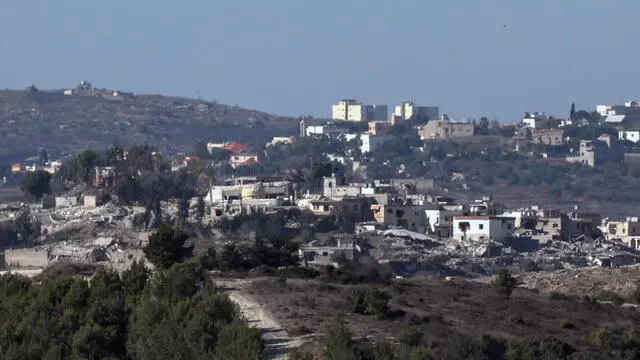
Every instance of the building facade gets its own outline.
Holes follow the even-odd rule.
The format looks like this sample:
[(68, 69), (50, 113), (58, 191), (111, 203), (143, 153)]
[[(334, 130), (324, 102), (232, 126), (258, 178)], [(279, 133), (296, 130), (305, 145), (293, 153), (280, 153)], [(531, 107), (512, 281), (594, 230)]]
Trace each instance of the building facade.
[(364, 154), (373, 152), (379, 148), (393, 137), (389, 135), (375, 135), (367, 133), (364, 134), (346, 134), (345, 137), (346, 141), (350, 141), (359, 137), (361, 143), (360, 148), (361, 152)]
[(386, 135), (393, 124), (391, 122), (387, 121), (370, 121), (368, 124), (368, 129), (369, 127), (368, 133), (372, 135)]
[(439, 112), (439, 108), (435, 106), (417, 106), (413, 101), (407, 101), (395, 106), (395, 110), (393, 116), (394, 121), (405, 121), (411, 119), (419, 118), (425, 120), (431, 120), (431, 121), (439, 119), (440, 115)]
[(473, 136), (475, 133), (475, 125), (471, 123), (458, 123), (445, 120), (439, 120), (435, 121), (430, 121), (421, 128), (420, 133), (421, 140), (440, 139), (447, 139), (461, 137)]
[(521, 122), (525, 127), (532, 129), (539, 129), (545, 127), (552, 119), (552, 117), (542, 112), (538, 112), (530, 113), (528, 111), (522, 119)]
[(485, 241), (492, 240), (502, 242), (511, 236), (515, 228), (515, 218), (488, 216), (455, 216), (453, 220), (453, 239), (460, 241)]
[(453, 217), (463, 215), (464, 211), (465, 210), (453, 211), (441, 209), (431, 210), (425, 210), (427, 226), (427, 232), (440, 238), (448, 238), (452, 237), (453, 233)]
[(640, 142), (640, 131), (638, 130), (629, 130), (625, 131), (623, 130), (618, 132), (618, 138), (624, 141), (630, 141), (634, 143), (636, 143)]
[(404, 228), (410, 231), (425, 233), (426, 231), (426, 220), (425, 209), (423, 206), (413, 205), (383, 205), (375, 204), (370, 206), (376, 222), (391, 226), (396, 226)]
[(332, 106), (332, 119), (346, 121), (385, 121), (388, 117), (388, 107), (385, 105), (365, 105), (360, 103), (354, 99), (343, 99), (337, 104)]
[(532, 131), (531, 142), (535, 144), (541, 144), (553, 146), (558, 146), (563, 144), (564, 129), (533, 129)]

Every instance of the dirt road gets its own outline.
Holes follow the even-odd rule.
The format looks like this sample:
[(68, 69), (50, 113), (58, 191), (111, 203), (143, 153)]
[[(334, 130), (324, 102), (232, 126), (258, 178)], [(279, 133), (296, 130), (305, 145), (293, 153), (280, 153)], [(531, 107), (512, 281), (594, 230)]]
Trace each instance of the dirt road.
[(251, 326), (256, 327), (261, 330), (266, 347), (267, 359), (281, 360), (288, 359), (288, 354), (290, 349), (296, 348), (302, 345), (302, 340), (290, 337), (286, 331), (279, 324), (260, 304), (248, 294), (247, 288), (251, 280), (242, 279), (240, 280), (219, 280), (215, 281), (216, 285), (223, 291), (239, 306), (240, 310)]

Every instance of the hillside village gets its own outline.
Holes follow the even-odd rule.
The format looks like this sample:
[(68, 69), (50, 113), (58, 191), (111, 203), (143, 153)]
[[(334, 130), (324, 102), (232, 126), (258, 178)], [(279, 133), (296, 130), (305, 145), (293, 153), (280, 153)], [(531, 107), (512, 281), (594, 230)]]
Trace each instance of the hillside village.
[[(621, 303), (619, 308), (606, 308), (608, 315), (634, 322), (624, 311), (635, 309), (640, 288), (633, 278), (640, 259), (640, 222), (634, 192), (640, 173), (634, 101), (621, 106), (598, 106), (597, 111), (571, 110), (567, 120), (537, 112), (527, 113), (515, 124), (487, 120), (454, 120), (434, 106), (420, 106), (410, 101), (397, 104), (389, 117), (385, 105), (365, 105), (347, 98), (331, 108), (332, 119), (294, 118), (295, 131), (274, 129), (253, 137), (251, 126), (242, 137), (218, 132), (206, 140), (204, 135), (177, 151), (152, 144), (90, 148), (68, 155), (39, 146), (35, 155), (10, 163), (3, 172), (0, 192), (20, 192), (0, 205), (0, 264), (4, 273), (20, 274), (38, 279), (70, 275), (90, 276), (108, 268), (127, 277), (144, 263), (144, 268), (165, 271), (195, 271), (194, 265), (215, 279), (216, 291), (225, 292), (247, 319), (260, 328), (268, 358), (282, 358), (295, 347), (318, 353), (336, 311), (346, 311), (346, 325), (361, 344), (385, 344), (423, 327), (434, 342), (420, 347), (436, 352), (457, 349), (450, 336), (462, 336), (469, 345), (475, 331), (493, 334), (512, 346), (520, 339), (504, 335), (507, 328), (526, 339), (541, 331), (575, 351), (591, 351), (595, 340), (600, 322), (584, 320), (605, 316), (600, 307)], [(59, 91), (62, 97), (120, 104), (139, 99), (140, 95), (97, 89), (85, 81), (76, 89)], [(164, 268), (150, 249), (178, 230), (191, 259)], [(510, 313), (508, 321), (486, 309), (495, 307)], [(483, 336), (481, 346), (496, 342)], [(556, 330), (559, 315), (566, 318)], [(29, 93), (43, 93), (33, 86)], [(458, 330), (462, 322), (468, 331)]]
[[(200, 197), (207, 207), (206, 224), (215, 224), (221, 220), (257, 214), (287, 213), (294, 209), (334, 221), (335, 229), (329, 237), (307, 238), (300, 250), (301, 257), (310, 265), (338, 264), (365, 256), (396, 265), (399, 273), (414, 274), (436, 266), (444, 272), (462, 272), (472, 276), (488, 274), (507, 265), (531, 269), (554, 269), (593, 266), (615, 267), (637, 263), (639, 252), (640, 224), (636, 213), (613, 219), (607, 214), (584, 210), (577, 205), (568, 211), (533, 203), (507, 206), (482, 193), (472, 193), (471, 198), (458, 198), (447, 193), (452, 185), (468, 189), (464, 174), (452, 173), (447, 180), (411, 176), (403, 164), (399, 164), (393, 177), (371, 178), (366, 169), (376, 160), (376, 153), (398, 137), (398, 128), (421, 141), (412, 151), (423, 153), (430, 143), (445, 140), (487, 137), (488, 132), (505, 134), (512, 153), (552, 163), (562, 161), (588, 167), (598, 167), (609, 162), (633, 161), (636, 153), (628, 152), (640, 138), (635, 133), (637, 102), (629, 102), (622, 106), (598, 106), (597, 112), (573, 111), (568, 119), (560, 119), (538, 112), (528, 113), (516, 124), (490, 124), (488, 120), (454, 121), (434, 106), (419, 106), (412, 102), (398, 104), (390, 119), (385, 119), (387, 110), (385, 105), (365, 105), (347, 98), (332, 107), (333, 122), (300, 118), (298, 136), (276, 136), (261, 149), (236, 142), (208, 142), (200, 154), (179, 155), (172, 160), (169, 171), (176, 172), (197, 168), (211, 168), (219, 174)], [(133, 226), (135, 216), (145, 213), (145, 207), (119, 207), (111, 200), (100, 201), (95, 194), (100, 188), (113, 187), (119, 171), (114, 165), (91, 168), (91, 186), (82, 193), (45, 196), (39, 204), (11, 205), (5, 215), (10, 220), (25, 210), (37, 219), (42, 228), (40, 242), (71, 226), (119, 224), (127, 235), (108, 236), (94, 231), (94, 240), (85, 239), (70, 258), (86, 259), (99, 242), (106, 247), (118, 241), (134, 249), (142, 247), (148, 230)], [(262, 165), (272, 149), (289, 146), (308, 139), (346, 144), (341, 153), (324, 152), (325, 160), (341, 166), (339, 174), (335, 166), (318, 179), (317, 185), (303, 189), (299, 181), (287, 175), (267, 174)], [(42, 148), (39, 154), (28, 162), (11, 164), (12, 177), (35, 171), (59, 172), (66, 160), (50, 161)], [(5, 256), (7, 267), (40, 267), (61, 256), (48, 245), (41, 248), (35, 262), (21, 261), (23, 249), (6, 249)], [(605, 130), (594, 135), (592, 140), (574, 140), (564, 132), (567, 127), (591, 126), (595, 122)], [(84, 81), (76, 91), (64, 91), (65, 96), (95, 96), (96, 90)], [(162, 211), (175, 218), (179, 207), (167, 200)], [(198, 201), (197, 195), (190, 200), (191, 220)], [(350, 180), (345, 180), (344, 169), (350, 169)], [(227, 178), (220, 178), (227, 171), (232, 174)]]

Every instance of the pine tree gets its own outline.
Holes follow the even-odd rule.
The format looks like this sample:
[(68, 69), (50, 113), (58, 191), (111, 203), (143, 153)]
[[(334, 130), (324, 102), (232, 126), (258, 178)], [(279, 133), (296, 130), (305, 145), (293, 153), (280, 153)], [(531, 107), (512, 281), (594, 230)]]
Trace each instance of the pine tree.
[(191, 256), (193, 249), (193, 245), (184, 248), (184, 244), (188, 237), (179, 227), (175, 228), (163, 223), (159, 228), (150, 235), (148, 245), (143, 248), (143, 251), (148, 260), (156, 266), (162, 269), (166, 269), (175, 263), (180, 262)]
[(201, 196), (197, 198), (196, 213), (196, 218), (198, 222), (198, 223), (202, 224), (203, 218), (204, 220), (205, 210), (205, 205), (204, 200)]
[(570, 120), (574, 120), (576, 112), (575, 103), (572, 103), (571, 106), (570, 110), (570, 114), (569, 118)]
[(327, 329), (326, 342), (325, 356), (327, 360), (355, 360), (356, 358), (353, 350), (354, 344), (353, 338), (344, 321), (341, 317), (336, 317), (329, 325)]

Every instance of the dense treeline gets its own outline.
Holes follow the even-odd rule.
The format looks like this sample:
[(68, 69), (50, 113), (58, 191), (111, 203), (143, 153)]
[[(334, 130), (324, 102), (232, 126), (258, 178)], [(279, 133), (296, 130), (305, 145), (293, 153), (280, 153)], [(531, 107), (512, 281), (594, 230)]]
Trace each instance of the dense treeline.
[(0, 351), (4, 360), (78, 359), (259, 359), (263, 357), (264, 346), (258, 330), (249, 327), (243, 322), (235, 305), (224, 295), (217, 292), (201, 265), (192, 262), (175, 265), (167, 270), (152, 275), (143, 265), (137, 264), (121, 275), (107, 270), (101, 270), (89, 280), (70, 277), (36, 283), (22, 277), (7, 275), (0, 277), (0, 315), (3, 325), (0, 329)]

